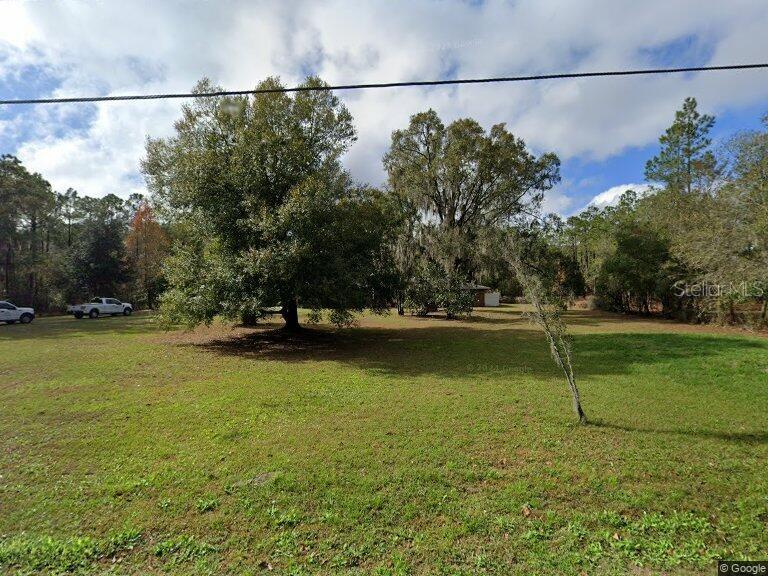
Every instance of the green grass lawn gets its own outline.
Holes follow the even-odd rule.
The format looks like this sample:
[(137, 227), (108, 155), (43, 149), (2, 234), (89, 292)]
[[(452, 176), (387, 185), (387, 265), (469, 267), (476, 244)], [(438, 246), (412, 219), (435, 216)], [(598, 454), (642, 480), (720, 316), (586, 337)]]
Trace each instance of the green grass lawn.
[(40, 318), (28, 326), (0, 326), (0, 573), (214, 574), (446, 574), (711, 573), (715, 557), (764, 558), (768, 555), (768, 339), (724, 331), (578, 311), (567, 314), (575, 336), (576, 373), (591, 426), (575, 425), (566, 385), (550, 359), (541, 333), (520, 317), (519, 306), (479, 312), (466, 322), (391, 316), (361, 318), (360, 327), (336, 333), (325, 326), (298, 340), (274, 336), (268, 327), (251, 330), (218, 325), (189, 333), (160, 331), (148, 315), (77, 321), (71, 318)]

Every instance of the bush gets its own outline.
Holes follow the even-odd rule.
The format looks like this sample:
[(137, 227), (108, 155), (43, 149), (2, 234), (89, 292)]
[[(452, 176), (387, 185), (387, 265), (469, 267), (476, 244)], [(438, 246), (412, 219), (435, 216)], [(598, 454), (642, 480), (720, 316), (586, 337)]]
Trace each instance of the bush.
[(447, 317), (451, 319), (471, 314), (474, 298), (472, 293), (457, 274), (447, 274), (436, 265), (430, 264), (421, 273), (410, 280), (406, 289), (404, 303), (405, 307), (418, 316), (425, 316), (429, 313), (441, 308), (445, 309)]
[(447, 318), (452, 319), (463, 316), (467, 316), (471, 314), (474, 301), (474, 295), (467, 287), (454, 276), (446, 278), (438, 284), (438, 293), (437, 300), (439, 306), (445, 309)]
[(410, 310), (412, 314), (419, 316), (426, 316), (428, 313), (437, 309), (437, 301), (435, 281), (434, 275), (430, 273), (425, 273), (412, 278), (408, 283), (405, 293), (404, 303), (404, 307)]

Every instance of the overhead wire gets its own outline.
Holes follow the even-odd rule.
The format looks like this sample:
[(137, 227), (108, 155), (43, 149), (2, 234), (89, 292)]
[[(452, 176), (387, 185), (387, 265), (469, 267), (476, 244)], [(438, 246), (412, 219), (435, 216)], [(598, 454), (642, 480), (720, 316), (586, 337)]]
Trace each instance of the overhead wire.
[(208, 98), (231, 96), (320, 91), (338, 91), (437, 86), (526, 82), (547, 80), (673, 74), (697, 72), (734, 71), (768, 68), (768, 63), (754, 63), (713, 66), (697, 66), (685, 67), (561, 73), (500, 77), (392, 82), (346, 84), (334, 85), (302, 85), (291, 87), (258, 88), (245, 90), (222, 90), (218, 91), (98, 96), (84, 96), (45, 98), (0, 99), (0, 105), (25, 105), (82, 103), (175, 99)]

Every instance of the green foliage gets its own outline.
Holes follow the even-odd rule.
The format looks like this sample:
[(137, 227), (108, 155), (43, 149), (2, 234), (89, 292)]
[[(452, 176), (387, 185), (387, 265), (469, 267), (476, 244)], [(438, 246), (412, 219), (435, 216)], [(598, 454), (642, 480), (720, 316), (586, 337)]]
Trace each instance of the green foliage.
[(408, 309), (418, 316), (425, 316), (431, 311), (437, 308), (436, 286), (437, 282), (435, 276), (443, 277), (441, 271), (434, 266), (430, 267), (426, 267), (409, 278), (407, 284), (404, 294), (403, 306)]
[(125, 201), (113, 194), (100, 198), (81, 196), (71, 188), (62, 193), (54, 192), (41, 175), (29, 173), (19, 159), (0, 155), (0, 297), (24, 306), (33, 306), (39, 311), (62, 311), (67, 304), (98, 295), (113, 295), (140, 305), (147, 302), (148, 298), (135, 299), (140, 284), (157, 288), (162, 284), (158, 260), (164, 253), (164, 231), (158, 222), (153, 222), (152, 234), (143, 234), (141, 243), (132, 243), (130, 256), (154, 254), (154, 262), (152, 268), (145, 266), (146, 258), (129, 258), (124, 245), (130, 240), (128, 224), (143, 205), (145, 213), (149, 205), (137, 194)]
[(184, 563), (202, 558), (211, 553), (217, 551), (213, 545), (199, 541), (192, 536), (186, 535), (163, 540), (154, 546), (153, 551), (154, 555), (172, 565)]
[(56, 197), (49, 184), (40, 174), (28, 172), (19, 159), (3, 154), (0, 158), (0, 255), (3, 264), (0, 268), (1, 288), (0, 297), (22, 302), (26, 305), (44, 305), (48, 281), (47, 274), (54, 261), (48, 249), (50, 245), (43, 240), (49, 235), (56, 221), (52, 217), (56, 202)]
[(694, 188), (703, 189), (715, 180), (719, 171), (714, 154), (708, 149), (711, 143), (709, 133), (715, 122), (714, 117), (698, 113), (696, 98), (685, 98), (682, 109), (676, 112), (674, 122), (659, 139), (661, 147), (659, 154), (647, 162), (645, 172), (646, 180), (659, 183), (671, 190), (690, 194)]
[[(516, 244), (520, 259), (532, 273), (534, 273), (544, 289), (565, 306), (578, 296), (584, 295), (586, 288), (584, 277), (578, 262), (572, 251), (561, 239), (564, 235), (565, 225), (556, 215), (550, 215), (542, 219), (531, 221), (528, 225), (508, 234), (506, 238), (498, 239), (496, 247), (505, 245), (511, 239)], [(505, 271), (510, 272), (508, 265)], [(518, 293), (523, 290), (520, 286)]]
[(86, 537), (62, 539), (25, 535), (9, 538), (0, 538), (0, 568), (5, 567), (15, 568), (22, 571), (42, 571), (55, 574), (74, 572), (89, 567), (95, 562), (104, 557), (113, 557), (119, 554), (131, 551), (141, 540), (141, 532), (134, 529), (127, 529), (102, 540)]
[(610, 254), (613, 248), (613, 224), (609, 210), (602, 210), (594, 206), (590, 206), (579, 214), (569, 217), (564, 228), (561, 232), (558, 243), (567, 247), (577, 262), (585, 284), (585, 292), (594, 294), (596, 281), (605, 258)]
[(452, 319), (471, 314), (474, 301), (474, 296), (468, 286), (457, 273), (447, 274), (439, 265), (432, 263), (426, 263), (408, 280), (405, 292), (404, 306), (418, 316), (425, 316), (429, 313), (439, 308), (444, 308), (447, 318)]
[(422, 315), (435, 305), (447, 308), (449, 317), (467, 313), (471, 307), (471, 295), (467, 296), (461, 287), (482, 278), (492, 278), (495, 286), (504, 282), (508, 274), (498, 272), (506, 266), (498, 243), (485, 242), (522, 215), (535, 211), (540, 203), (543, 193), (559, 181), (559, 159), (549, 152), (538, 157), (528, 151), (523, 140), (509, 133), (503, 124), (495, 125), (487, 132), (473, 119), (458, 119), (446, 127), (433, 109), (411, 116), (408, 127), (394, 132), (390, 148), (383, 159), (391, 189), (406, 217), (396, 253), (398, 267), (406, 284), (404, 301)]
[(617, 249), (603, 263), (596, 285), (595, 293), (599, 305), (605, 309), (622, 312), (636, 312), (649, 313), (655, 303), (667, 299), (670, 287), (667, 281), (669, 277), (670, 260), (668, 243), (661, 239), (656, 232), (640, 225), (629, 228), (617, 230), (614, 240)]
[(118, 293), (119, 287), (126, 283), (130, 278), (124, 239), (127, 230), (122, 211), (123, 201), (114, 196), (108, 196), (92, 202), (87, 216), (82, 224), (79, 236), (72, 246), (68, 260), (69, 274), (72, 284), (81, 295), (109, 295)]
[(571, 218), (550, 243), (571, 249), (586, 281), (586, 290), (597, 296), (597, 303), (605, 309), (627, 312), (660, 311), (669, 316), (690, 321), (716, 321), (763, 326), (768, 324), (768, 248), (768, 180), (765, 176), (768, 159), (768, 129), (742, 133), (728, 141), (717, 156), (709, 149), (711, 142), (708, 135), (715, 119), (697, 112), (695, 99), (686, 99), (673, 124), (661, 138), (661, 151), (647, 165), (646, 176), (660, 186), (641, 198), (631, 190), (624, 194), (617, 206), (600, 209), (592, 207)]
[(432, 109), (412, 116), (408, 127), (393, 133), (391, 146), (384, 158), (392, 189), (409, 200), (420, 210), (437, 221), (441, 226), (474, 229), (487, 225), (506, 222), (526, 208), (539, 202), (544, 192), (559, 181), (559, 159), (550, 153), (537, 157), (528, 151), (523, 140), (509, 133), (503, 124), (494, 125), (487, 134), (474, 119), (458, 119), (446, 127)]
[(467, 316), (471, 314), (474, 301), (474, 295), (461, 280), (457, 275), (452, 275), (445, 277), (441, 277), (437, 284), (436, 297), (439, 306), (445, 310), (448, 319), (453, 319), (458, 317)]
[[(340, 167), (339, 158), (355, 139), (350, 113), (330, 91), (319, 91), (214, 100), (204, 98), (185, 107), (174, 138), (149, 141), (143, 167), (149, 187), (166, 214), (184, 231), (184, 241), (176, 244), (174, 255), (166, 264), (169, 289), (163, 298), (163, 314), (168, 321), (191, 325), (210, 321), (214, 316), (258, 318), (266, 307), (280, 306), (289, 325), (297, 304), (316, 310), (328, 309), (340, 325), (349, 323), (352, 311), (383, 308), (390, 297), (394, 277), (387, 253), (394, 215), (389, 201), (374, 189), (353, 184)], [(280, 86), (276, 78), (261, 82), (260, 89)], [(322, 85), (318, 79), (308, 78), (306, 86)], [(207, 91), (212, 87), (203, 82), (198, 89)]]
[(203, 323), (210, 323), (216, 314), (231, 318), (237, 318), (245, 308), (250, 311), (258, 311), (259, 302), (252, 299), (242, 300), (245, 296), (243, 286), (245, 278), (216, 238), (207, 241), (199, 237), (192, 237), (189, 241), (176, 243), (173, 251), (165, 262), (164, 271), (169, 287), (161, 296), (161, 322), (167, 327), (180, 322), (190, 327)]
[(322, 177), (311, 177), (295, 188), (273, 217), (263, 223), (264, 248), (250, 253), (244, 261), (245, 272), (261, 283), (263, 301), (280, 301), (280, 286), (292, 286), (302, 305), (313, 310), (330, 309), (341, 324), (347, 320), (346, 310), (361, 311), (367, 307), (377, 310), (385, 308), (391, 296), (390, 285), (394, 279), (394, 272), (390, 267), (386, 246), (393, 229), (393, 213), (386, 198), (374, 189), (353, 186), (344, 174), (329, 180)]
[[(701, 298), (703, 311), (725, 321), (740, 323), (753, 323), (759, 327), (768, 323), (768, 177), (768, 116), (764, 121), (764, 129), (740, 133), (725, 144), (724, 163), (727, 169), (721, 185), (712, 193), (697, 196), (695, 206), (686, 207), (686, 215), (678, 225), (672, 248), (677, 257), (685, 261), (696, 273), (691, 282), (718, 287), (713, 297)], [(758, 301), (763, 308), (758, 315), (748, 313)]]

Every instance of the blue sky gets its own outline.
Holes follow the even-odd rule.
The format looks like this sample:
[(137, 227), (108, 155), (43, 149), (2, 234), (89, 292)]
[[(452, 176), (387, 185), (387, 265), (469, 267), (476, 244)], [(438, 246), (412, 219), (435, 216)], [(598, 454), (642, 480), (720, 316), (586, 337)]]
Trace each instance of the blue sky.
[[(620, 153), (599, 161), (590, 160), (577, 156), (564, 162), (561, 168), (563, 178), (567, 180), (567, 194), (573, 201), (563, 213), (568, 214), (583, 207), (599, 194), (609, 189), (632, 183), (644, 184), (644, 168), (646, 161), (658, 153), (658, 143), (654, 142), (647, 145), (629, 147)], [(768, 101), (759, 104), (722, 111), (716, 116), (716, 123), (711, 133), (714, 149), (723, 144), (738, 131), (757, 129), (761, 127), (761, 118), (768, 113)], [(674, 117), (674, 110), (670, 110), (669, 120), (670, 124)]]
[[(188, 0), (117, 2), (1, 0), (0, 5), (0, 94), (4, 98), (185, 91), (204, 75), (231, 89), (249, 88), (268, 75), (278, 75), (289, 85), (314, 72), (332, 83), (371, 82), (649, 67), (759, 62), (768, 60), (768, 11), (763, 0), (733, 0), (729, 2), (602, 0), (541, 0), (534, 2), (387, 1), (271, 2), (226, 0), (222, 3)], [(546, 196), (545, 208), (566, 215), (579, 210), (597, 196), (610, 199), (625, 186), (642, 186), (644, 162), (655, 153), (657, 140), (686, 95), (698, 97), (701, 110), (718, 116), (713, 136), (716, 144), (739, 130), (754, 128), (768, 109), (768, 71), (748, 71), (656, 77), (641, 77), (347, 93), (341, 95), (356, 119), (359, 139), (344, 161), (355, 177), (378, 185), (384, 178), (380, 162), (392, 130), (406, 125), (410, 114), (432, 107), (447, 121), (472, 116), (487, 128), (502, 121), (536, 152), (554, 151), (561, 157), (563, 182)], [(120, 103), (0, 108), (0, 152), (18, 154), (27, 165), (45, 175), (57, 189), (75, 188), (85, 195), (128, 194), (145, 189), (138, 169), (146, 136), (168, 136), (179, 113), (179, 102)]]

